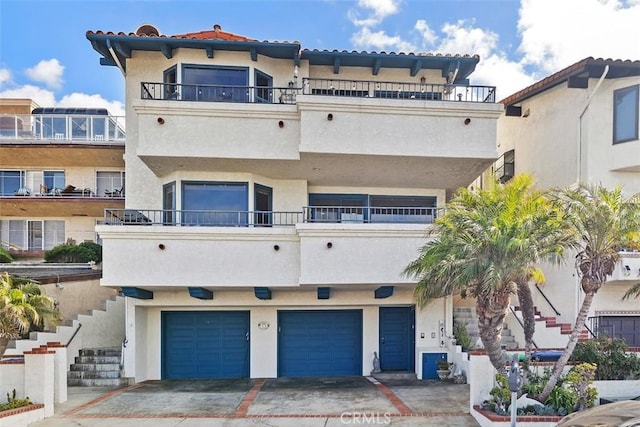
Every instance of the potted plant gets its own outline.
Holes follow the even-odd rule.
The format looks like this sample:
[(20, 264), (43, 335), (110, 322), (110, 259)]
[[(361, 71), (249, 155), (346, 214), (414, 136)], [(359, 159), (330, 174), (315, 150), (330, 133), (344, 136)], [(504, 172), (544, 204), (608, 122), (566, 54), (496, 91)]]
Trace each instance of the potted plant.
[(451, 364), (445, 359), (440, 359), (436, 361), (437, 367), (437, 374), (440, 380), (444, 381), (445, 380), (450, 377), (451, 371)]

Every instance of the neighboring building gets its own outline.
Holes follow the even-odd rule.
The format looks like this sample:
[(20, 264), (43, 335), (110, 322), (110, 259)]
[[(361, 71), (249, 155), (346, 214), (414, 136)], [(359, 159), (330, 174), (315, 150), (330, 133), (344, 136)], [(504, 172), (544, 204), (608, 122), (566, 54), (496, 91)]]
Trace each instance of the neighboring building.
[[(534, 175), (539, 186), (544, 188), (569, 186), (578, 182), (604, 185), (610, 189), (620, 184), (627, 195), (640, 192), (640, 143), (638, 126), (640, 114), (640, 61), (632, 61), (586, 58), (504, 99), (505, 112), (498, 121), (498, 151), (501, 157), (493, 168), (503, 183), (516, 173), (528, 172)], [(625, 338), (630, 346), (640, 346), (640, 305), (638, 300), (621, 301), (621, 297), (629, 286), (640, 281), (640, 253), (624, 252), (622, 260), (610, 281), (598, 293), (593, 303), (588, 325), (593, 332)], [(534, 288), (535, 302), (543, 317), (557, 317), (557, 323), (573, 324), (583, 298), (575, 271), (572, 258), (568, 257), (564, 266), (546, 268), (547, 283), (542, 289), (549, 302)], [(550, 331), (540, 328), (534, 338), (539, 344), (544, 343)], [(512, 316), (509, 323), (513, 332), (519, 329)]]
[(69, 241), (96, 241), (95, 224), (104, 218), (104, 209), (124, 207), (124, 200), (121, 191), (124, 185), (124, 117), (111, 116), (105, 109), (71, 108), (41, 108), (29, 99), (0, 99), (0, 245), (19, 257), (42, 258), (46, 250)]
[(223, 31), (219, 28), (169, 37), (147, 24), (134, 33), (90, 32), (86, 33), (102, 64), (120, 67), (126, 79), (126, 210), (111, 209), (97, 229), (103, 243), (103, 286), (119, 288), (127, 298), (127, 344), (124, 357), (124, 374), (138, 381), (167, 378), (271, 377), (370, 374), (375, 353), (379, 354), (382, 370), (417, 372), (418, 377), (435, 377), (435, 358), (451, 355), (452, 299), (437, 301), (416, 312), (413, 300), (414, 281), (401, 274), (406, 265), (418, 256), (418, 249), (426, 240), (429, 226), (454, 190), (466, 186), (496, 160), (496, 124), (503, 107), (494, 100), (495, 87), (471, 86), (468, 79), (480, 59), (476, 56), (304, 50), (299, 43), (258, 41)]

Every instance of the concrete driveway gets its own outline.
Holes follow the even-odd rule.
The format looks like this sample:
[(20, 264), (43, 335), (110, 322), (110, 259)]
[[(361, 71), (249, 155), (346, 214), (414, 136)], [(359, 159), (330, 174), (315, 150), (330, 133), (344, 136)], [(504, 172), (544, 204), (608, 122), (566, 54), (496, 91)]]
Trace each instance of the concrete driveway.
[(56, 415), (31, 425), (38, 427), (65, 427), (71, 425), (90, 427), (123, 426), (152, 427), (177, 426), (185, 427), (250, 426), (314, 426), (382, 425), (405, 426), (479, 426), (469, 414), (469, 386), (427, 380), (423, 381), (400, 379), (380, 381), (366, 377), (320, 377), (312, 378), (246, 379), (238, 380), (172, 380), (150, 381), (119, 389), (69, 387), (69, 401), (56, 406)]

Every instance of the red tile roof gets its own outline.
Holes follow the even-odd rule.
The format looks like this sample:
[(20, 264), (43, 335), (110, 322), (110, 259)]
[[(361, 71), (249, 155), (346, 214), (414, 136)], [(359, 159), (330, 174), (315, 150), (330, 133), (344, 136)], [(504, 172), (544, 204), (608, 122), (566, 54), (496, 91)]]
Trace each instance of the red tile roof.
[(164, 38), (183, 39), (206, 40), (216, 40), (252, 42), (257, 40), (232, 33), (223, 31), (219, 25), (214, 25), (213, 29), (196, 32), (168, 36), (166, 35), (159, 34), (156, 28), (148, 24), (141, 25), (137, 31), (128, 33), (122, 32), (114, 33), (116, 32), (98, 30), (94, 32), (90, 30), (85, 34), (90, 35), (111, 35), (135, 37), (146, 38)]

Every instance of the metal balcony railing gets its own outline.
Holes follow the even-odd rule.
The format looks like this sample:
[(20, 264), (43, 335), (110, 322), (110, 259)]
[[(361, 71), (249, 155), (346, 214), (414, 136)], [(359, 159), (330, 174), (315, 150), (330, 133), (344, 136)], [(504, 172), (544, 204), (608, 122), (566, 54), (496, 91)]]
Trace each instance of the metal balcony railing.
[(471, 102), (495, 103), (495, 86), (480, 86), (436, 84), (417, 82), (366, 81), (358, 80), (324, 79), (308, 78), (303, 78), (303, 94), (310, 95), (339, 96), (369, 98), (404, 99)]
[(495, 103), (495, 86), (480, 86), (374, 81), (302, 78), (302, 89), (292, 85), (285, 87), (211, 85), (194, 85), (145, 82), (141, 82), (141, 99), (212, 102), (295, 104), (298, 94), (368, 98), (401, 99), (491, 103)]
[(126, 135), (125, 128), (125, 117), (121, 116), (73, 114), (68, 115), (60, 114), (44, 114), (10, 115), (0, 115), (0, 143), (22, 142), (26, 140), (33, 141), (44, 140), (62, 144), (67, 143), (94, 143), (98, 144), (111, 143), (124, 144)]
[(251, 103), (268, 103), (295, 104), (297, 95), (301, 90), (292, 86), (284, 87), (248, 86), (210, 85), (176, 84), (145, 82), (141, 82), (141, 99), (185, 101), (212, 102)]
[(302, 212), (250, 211), (181, 210), (145, 210), (123, 209), (105, 209), (104, 225), (152, 225), (175, 226), (222, 226), (247, 227), (292, 226), (301, 223), (402, 223), (432, 224), (438, 212), (438, 208), (410, 207), (304, 207)]

